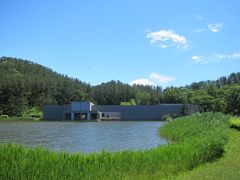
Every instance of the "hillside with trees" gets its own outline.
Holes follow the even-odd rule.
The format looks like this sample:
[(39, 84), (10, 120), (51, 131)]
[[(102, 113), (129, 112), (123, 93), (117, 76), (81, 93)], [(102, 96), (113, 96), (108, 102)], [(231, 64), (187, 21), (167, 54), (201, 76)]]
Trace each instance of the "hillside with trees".
[(22, 116), (30, 110), (34, 108), (41, 110), (45, 104), (67, 104), (73, 101), (91, 101), (97, 104), (126, 105), (140, 105), (151, 104), (172, 103), (195, 104), (200, 105), (202, 111), (218, 111), (240, 115), (240, 73), (233, 73), (226, 77), (221, 77), (215, 81), (206, 81), (196, 82), (184, 87), (168, 87), (163, 90), (161, 87), (159, 87), (136, 85), (131, 86), (118, 81), (112, 81), (95, 86), (88, 84), (77, 79), (62, 75), (46, 67), (26, 60), (8, 57), (2, 57), (0, 60), (0, 115), (18, 116)]

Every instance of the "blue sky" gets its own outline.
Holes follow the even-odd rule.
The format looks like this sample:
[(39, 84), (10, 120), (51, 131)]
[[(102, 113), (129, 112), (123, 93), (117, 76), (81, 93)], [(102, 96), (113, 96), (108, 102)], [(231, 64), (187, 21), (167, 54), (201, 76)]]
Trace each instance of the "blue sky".
[(89, 0), (64, 0), (43, 0), (39, 1), (27, 0), (0, 0), (0, 56), (9, 56), (27, 59), (51, 68), (55, 71), (76, 78), (94, 85), (111, 80), (119, 80), (125, 83), (136, 83), (165, 86), (180, 86), (203, 80), (213, 80), (224, 75), (228, 75), (233, 72), (238, 72), (240, 68), (240, 43), (239, 39), (240, 25), (239, 21), (240, 13), (240, 1), (236, 0), (202, 0), (197, 2), (192, 0), (140, 0), (109, 0), (105, 1)]

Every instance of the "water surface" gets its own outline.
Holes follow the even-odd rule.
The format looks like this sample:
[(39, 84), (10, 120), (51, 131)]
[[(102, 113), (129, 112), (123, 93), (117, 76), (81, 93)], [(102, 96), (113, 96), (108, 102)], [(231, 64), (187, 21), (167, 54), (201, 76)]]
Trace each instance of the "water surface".
[(157, 130), (165, 122), (153, 121), (118, 121), (114, 122), (109, 122), (0, 122), (0, 143), (6, 143), (8, 142), (21, 144), (33, 147), (34, 146), (41, 146), (52, 150), (72, 152), (98, 152), (103, 150), (114, 151), (148, 149), (166, 143), (166, 140), (159, 137)]

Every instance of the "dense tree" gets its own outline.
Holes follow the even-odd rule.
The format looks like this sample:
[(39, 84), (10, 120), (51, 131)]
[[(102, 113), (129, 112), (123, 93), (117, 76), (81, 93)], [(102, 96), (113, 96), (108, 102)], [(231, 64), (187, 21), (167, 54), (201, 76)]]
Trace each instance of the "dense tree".
[(236, 115), (240, 115), (240, 85), (236, 86), (232, 86), (228, 88), (227, 87), (226, 102), (227, 106), (226, 107), (226, 112), (228, 112)]
[(65, 104), (75, 100), (84, 100), (88, 97), (87, 93), (89, 93), (90, 85), (74, 79), (59, 74), (55, 72), (50, 69), (34, 63), (24, 60), (13, 58), (2, 57), (0, 60), (0, 110), (1, 114), (16, 115), (20, 116), (31, 107), (35, 107), (42, 108), (46, 104)]
[(25, 114), (35, 108), (40, 109), (46, 104), (67, 104), (73, 101), (91, 101), (97, 104), (126, 105), (133, 105), (138, 104), (142, 105), (168, 103), (172, 103), (195, 104), (199, 105), (202, 111), (219, 111), (240, 115), (240, 73), (232, 73), (227, 77), (225, 76), (221, 77), (215, 81), (205, 81), (195, 82), (190, 85), (183, 87), (168, 87), (162, 91), (161, 87), (137, 85), (133, 85), (125, 84), (119, 81), (112, 81), (95, 86), (92, 86), (77, 79), (72, 78), (57, 73), (48, 68), (32, 62), (20, 59), (6, 57), (2, 57), (0, 60), (0, 115), (3, 114), (18, 116)]

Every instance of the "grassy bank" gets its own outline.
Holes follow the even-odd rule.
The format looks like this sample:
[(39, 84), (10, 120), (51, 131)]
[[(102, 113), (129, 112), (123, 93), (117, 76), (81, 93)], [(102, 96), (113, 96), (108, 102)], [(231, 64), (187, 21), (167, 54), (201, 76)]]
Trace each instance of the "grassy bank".
[(213, 163), (209, 163), (202, 165), (191, 171), (187, 172), (175, 177), (173, 177), (170, 179), (183, 180), (181, 179), (188, 180), (193, 180), (191, 179), (199, 180), (197, 179), (204, 180), (226, 180), (224, 179), (233, 180), (239, 180), (240, 174), (240, 131), (238, 131), (233, 129), (228, 131), (228, 135), (229, 139), (226, 145), (225, 146), (225, 152), (223, 157), (217, 161)]
[(159, 130), (160, 134), (169, 139), (174, 141), (173, 143), (161, 146), (154, 149), (142, 151), (127, 151), (112, 153), (108, 152), (94, 153), (85, 155), (81, 154), (72, 154), (51, 152), (45, 149), (39, 148), (32, 149), (17, 145), (0, 145), (0, 179), (135, 179), (162, 178), (167, 177), (188, 171), (204, 163), (213, 161), (222, 155), (227, 138), (228, 117), (222, 114), (204, 113), (206, 114), (198, 114), (188, 117), (183, 117), (171, 122)]
[(0, 121), (38, 121), (43, 120), (39, 118), (29, 117), (6, 117), (4, 118), (0, 118)]

